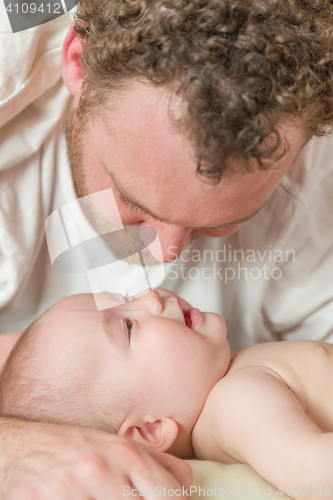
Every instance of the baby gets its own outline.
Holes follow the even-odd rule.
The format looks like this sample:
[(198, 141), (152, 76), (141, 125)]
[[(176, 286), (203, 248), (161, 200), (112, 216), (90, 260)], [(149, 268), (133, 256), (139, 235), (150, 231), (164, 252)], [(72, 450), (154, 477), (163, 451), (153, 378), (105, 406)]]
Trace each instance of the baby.
[(14, 347), (1, 372), (0, 393), (0, 415), (39, 421), (79, 425), (101, 429), (132, 438), (157, 450), (169, 452), (179, 457), (213, 460), (229, 464), (248, 463), (271, 484), (294, 496), (298, 489), (300, 497), (314, 499), (319, 496), (331, 496), (333, 479), (333, 346), (319, 341), (292, 341), (261, 344), (238, 351), (231, 359), (224, 320), (218, 314), (199, 311), (174, 294), (164, 289), (155, 289), (134, 300), (97, 313), (93, 296), (88, 294), (67, 297), (56, 304), (29, 327)]

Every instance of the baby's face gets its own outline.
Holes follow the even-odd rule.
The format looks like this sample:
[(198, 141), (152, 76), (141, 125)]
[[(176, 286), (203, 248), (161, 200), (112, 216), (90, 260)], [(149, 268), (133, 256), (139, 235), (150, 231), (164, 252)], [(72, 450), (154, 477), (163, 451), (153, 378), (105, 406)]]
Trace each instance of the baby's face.
[(102, 395), (106, 407), (112, 407), (115, 392), (122, 398), (133, 401), (150, 408), (151, 412), (165, 411), (167, 415), (193, 425), (198, 417), (210, 390), (226, 373), (230, 360), (230, 350), (226, 338), (226, 328), (224, 320), (217, 314), (195, 310), (187, 303), (176, 295), (164, 289), (156, 289), (134, 300), (103, 311), (96, 311), (94, 299), (90, 294), (67, 297), (58, 303), (47, 313), (42, 335), (38, 347), (44, 351), (40, 357), (44, 361), (41, 366), (45, 380), (57, 377), (72, 377), (86, 393)]

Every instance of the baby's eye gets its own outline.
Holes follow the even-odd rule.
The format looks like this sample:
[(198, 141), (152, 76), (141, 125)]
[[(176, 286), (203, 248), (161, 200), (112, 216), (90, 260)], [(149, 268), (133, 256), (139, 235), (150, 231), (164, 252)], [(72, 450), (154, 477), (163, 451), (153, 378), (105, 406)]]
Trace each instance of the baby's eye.
[(131, 335), (131, 330), (133, 325), (132, 321), (130, 319), (126, 319), (124, 320), (125, 324), (126, 330), (128, 334), (129, 340)]

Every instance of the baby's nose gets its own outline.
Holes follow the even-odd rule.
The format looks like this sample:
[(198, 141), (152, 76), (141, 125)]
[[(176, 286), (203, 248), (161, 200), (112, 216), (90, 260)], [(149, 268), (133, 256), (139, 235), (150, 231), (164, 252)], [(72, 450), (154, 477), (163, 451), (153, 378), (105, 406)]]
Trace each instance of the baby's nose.
[(156, 314), (160, 314), (163, 312), (164, 308), (164, 304), (162, 299), (159, 294), (156, 290), (152, 290), (147, 294), (146, 295), (146, 299), (145, 301), (151, 313)]

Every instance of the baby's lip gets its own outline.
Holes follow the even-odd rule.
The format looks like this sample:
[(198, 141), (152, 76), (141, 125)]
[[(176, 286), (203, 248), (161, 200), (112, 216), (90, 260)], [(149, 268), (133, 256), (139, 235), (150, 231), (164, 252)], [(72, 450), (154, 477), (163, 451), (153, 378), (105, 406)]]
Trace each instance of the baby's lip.
[(180, 301), (177, 297), (177, 301), (180, 308), (183, 314), (185, 324), (188, 328), (192, 329), (198, 324), (200, 317), (200, 312), (199, 310), (195, 308), (191, 308), (185, 311), (183, 309)]
[(190, 310), (186, 310), (188, 311), (183, 311), (184, 319), (185, 323), (187, 327), (192, 328), (192, 322), (190, 314)]
[(183, 311), (185, 323), (190, 329), (194, 329), (195, 328), (199, 325), (201, 318), (201, 313), (199, 309), (195, 308), (192, 308), (186, 311)]

